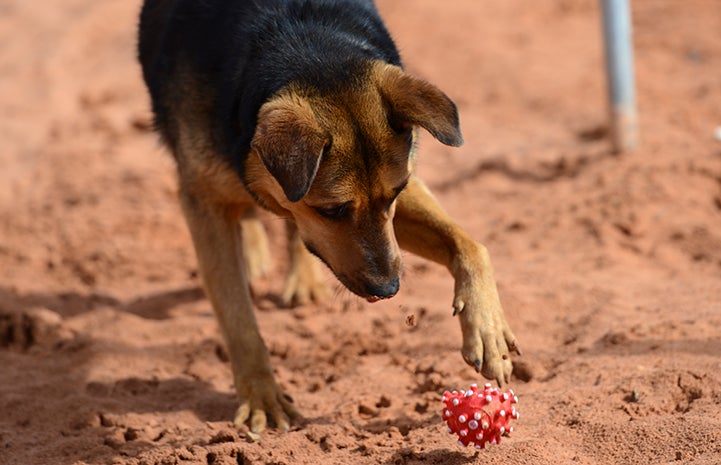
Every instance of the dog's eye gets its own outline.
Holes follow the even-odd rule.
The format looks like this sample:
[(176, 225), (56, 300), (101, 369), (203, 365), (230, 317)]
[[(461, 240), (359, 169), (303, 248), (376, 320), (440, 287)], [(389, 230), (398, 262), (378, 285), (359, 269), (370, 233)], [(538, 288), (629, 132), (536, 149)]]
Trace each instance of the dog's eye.
[(329, 219), (335, 220), (339, 220), (343, 218), (346, 214), (348, 210), (349, 203), (345, 203), (329, 207), (313, 207), (316, 212), (323, 217)]
[(388, 211), (396, 200), (402, 191), (407, 187), (408, 181), (407, 179), (404, 183), (399, 186), (394, 190), (393, 197), (387, 201), (387, 203), (385, 207), (385, 211)]
[(409, 181), (407, 178), (404, 182), (395, 189), (394, 190), (393, 197), (391, 200), (391, 204), (396, 199), (407, 186)]
[(388, 212), (389, 211), (396, 200), (397, 199), (397, 195), (395, 196), (389, 200), (387, 202), (384, 208), (384, 211)]

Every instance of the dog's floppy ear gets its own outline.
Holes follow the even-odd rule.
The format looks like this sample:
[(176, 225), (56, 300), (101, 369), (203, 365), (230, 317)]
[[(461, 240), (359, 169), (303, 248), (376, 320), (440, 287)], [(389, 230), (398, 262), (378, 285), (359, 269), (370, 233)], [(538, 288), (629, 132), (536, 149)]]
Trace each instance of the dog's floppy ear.
[(251, 147), (256, 150), (265, 167), (280, 185), (289, 201), (296, 202), (303, 198), (308, 191), (317, 172), (323, 150), (330, 141), (329, 135), (321, 128), (308, 103), (298, 98), (286, 97), (276, 97), (263, 105), (259, 111), (257, 124)]
[(400, 67), (384, 64), (379, 66), (378, 83), (381, 93), (391, 109), (391, 123), (396, 126), (413, 125), (418, 125), (424, 128), (442, 143), (452, 146), (459, 146), (463, 144), (463, 139), (460, 128), (457, 108), (453, 101), (435, 86), (423, 80), (406, 74)]

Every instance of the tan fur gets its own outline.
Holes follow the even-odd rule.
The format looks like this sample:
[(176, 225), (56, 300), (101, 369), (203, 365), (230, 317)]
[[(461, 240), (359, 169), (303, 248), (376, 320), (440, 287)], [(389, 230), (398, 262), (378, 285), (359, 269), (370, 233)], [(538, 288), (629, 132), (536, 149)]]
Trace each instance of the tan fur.
[(240, 221), (240, 227), (242, 232), (243, 256), (248, 274), (249, 279), (252, 280), (265, 276), (270, 269), (271, 265), (271, 259), (268, 238), (255, 206), (246, 209), (241, 216)]
[[(453, 306), (460, 315), (464, 359), (488, 378), (507, 383), (512, 369), (508, 353), (518, 348), (501, 308), (487, 251), (450, 220), (419, 179), (412, 174), (416, 129), (421, 126), (447, 145), (459, 145), (462, 140), (453, 103), (437, 88), (385, 63), (376, 63), (359, 84), (328, 96), (294, 84), (282, 89), (259, 109), (257, 129), (244, 168), (248, 185), (246, 190), (232, 167), (211, 151), (203, 116), (189, 115), (177, 121), (181, 136), (179, 147), (174, 148), (179, 167), (182, 205), (194, 242), (204, 284), (221, 325), (228, 347), (240, 404), (236, 423), (250, 422), (252, 431), (259, 432), (266, 427), (266, 413), (283, 430), (298, 413), (274, 381), (266, 348), (259, 334), (252, 307), (246, 265), (249, 246), (261, 240), (256, 230), (252, 239), (239, 221), (257, 197), (264, 206), (295, 224), (289, 228), (291, 267), (283, 299), (305, 303), (326, 293), (316, 262), (302, 244), (316, 252), (348, 289), (370, 300), (390, 297), (402, 270), (400, 247), (446, 266), (456, 280)], [(336, 219), (325, 217), (321, 212), (345, 204), (348, 214)], [(375, 295), (373, 289), (384, 289), (384, 295)], [(247, 235), (245, 253), (242, 235)]]

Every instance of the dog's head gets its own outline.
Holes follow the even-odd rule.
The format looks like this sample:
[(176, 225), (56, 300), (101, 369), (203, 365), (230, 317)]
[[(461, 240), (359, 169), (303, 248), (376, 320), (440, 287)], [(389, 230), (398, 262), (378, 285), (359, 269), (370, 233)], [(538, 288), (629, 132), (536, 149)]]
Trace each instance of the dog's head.
[(404, 73), (400, 68), (380, 62), (372, 65), (361, 79), (330, 93), (322, 93), (310, 86), (290, 85), (279, 92), (261, 107), (251, 150), (245, 168), (248, 187), (260, 201), (279, 214), (292, 217), (307, 248), (324, 261), (344, 285), (354, 293), (371, 301), (391, 297), (398, 291), (402, 262), (393, 227), (396, 199), (408, 182), (413, 166), (413, 154), (418, 126), (423, 127), (444, 144), (456, 146), (462, 143), (456, 107), (450, 99), (433, 85)]

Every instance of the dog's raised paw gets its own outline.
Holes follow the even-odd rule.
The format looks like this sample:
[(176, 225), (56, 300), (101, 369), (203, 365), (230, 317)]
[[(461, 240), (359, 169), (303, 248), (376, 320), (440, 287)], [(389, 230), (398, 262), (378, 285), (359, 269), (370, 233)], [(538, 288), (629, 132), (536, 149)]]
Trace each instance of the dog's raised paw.
[[(513, 367), (510, 356), (511, 352), (520, 353), (517, 341), (507, 322), (502, 308), (495, 295), (480, 297), (471, 292), (464, 296), (462, 308), (464, 310), (457, 314), (460, 319), (463, 337), (462, 356), (467, 363), (486, 378), (495, 381), (501, 386), (509, 383)], [(459, 308), (457, 296), (454, 307)]]

